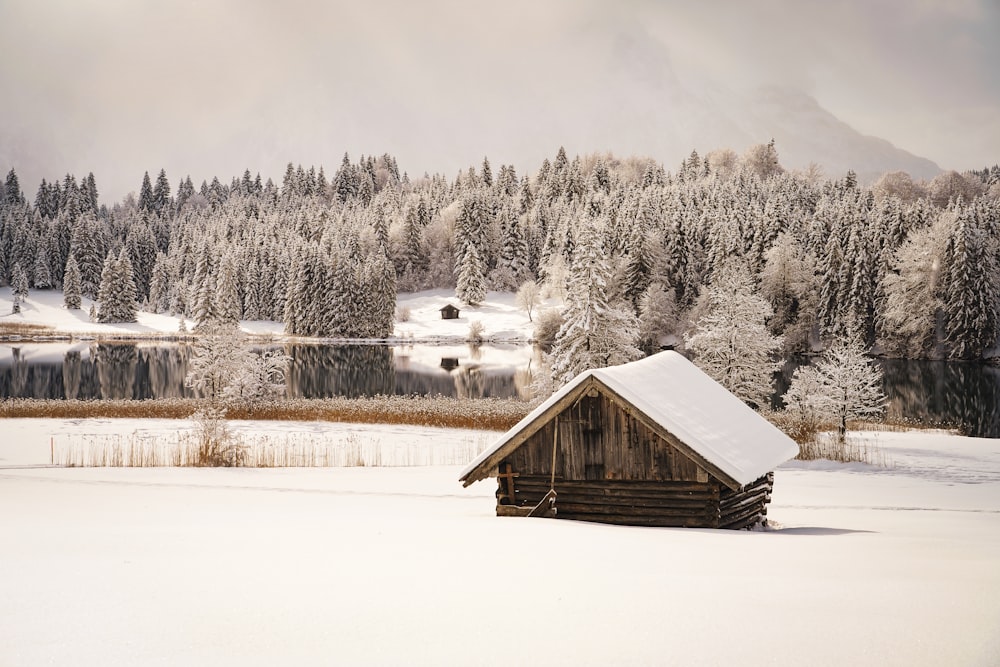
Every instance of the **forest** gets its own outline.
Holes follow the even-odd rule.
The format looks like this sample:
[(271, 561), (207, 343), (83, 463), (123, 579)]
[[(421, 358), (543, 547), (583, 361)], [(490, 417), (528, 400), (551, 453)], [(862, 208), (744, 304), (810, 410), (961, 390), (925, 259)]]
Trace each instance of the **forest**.
[[(488, 158), (451, 178), (439, 174), (410, 177), (390, 155), (344, 158), (334, 174), (289, 164), (280, 185), (247, 172), (226, 182), (214, 178), (196, 188), (189, 176), (172, 186), (165, 172), (143, 177), (138, 193), (111, 204), (101, 203), (93, 174), (41, 182), (32, 200), (11, 170), (0, 187), (0, 284), (13, 287), (15, 311), (31, 290), (64, 290), (66, 307), (80, 307), (80, 296), (96, 299), (95, 321), (132, 321), (138, 309), (186, 315), (197, 322), (269, 319), (283, 322), (289, 334), (339, 338), (384, 338), (393, 332), (396, 292), (453, 286), (466, 304), (480, 304), (488, 290), (523, 291), (529, 304), (537, 293), (562, 296), (567, 306), (561, 313), (538, 313), (539, 338), (548, 343), (558, 334), (565, 348), (574, 329), (603, 330), (614, 341), (599, 360), (609, 364), (673, 337), (678, 345), (697, 343), (698, 322), (705, 323), (713, 287), (725, 283), (746, 294), (776, 345), (774, 356), (817, 351), (846, 336), (861, 342), (867, 352), (888, 357), (981, 359), (992, 354), (1000, 335), (1000, 167), (946, 174), (918, 183), (902, 172), (887, 173), (870, 186), (859, 183), (852, 172), (839, 179), (825, 179), (820, 168), (785, 170), (773, 142), (750, 147), (742, 156), (729, 149), (691, 155), (672, 171), (649, 159), (596, 154), (569, 157), (563, 148), (531, 173), (519, 175), (510, 164), (494, 170)], [(592, 336), (576, 343), (599, 353), (600, 341)]]

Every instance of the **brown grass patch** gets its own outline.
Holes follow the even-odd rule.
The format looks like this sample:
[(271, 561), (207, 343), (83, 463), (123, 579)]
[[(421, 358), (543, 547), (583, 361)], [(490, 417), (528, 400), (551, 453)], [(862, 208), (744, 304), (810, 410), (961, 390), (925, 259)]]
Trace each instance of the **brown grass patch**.
[[(439, 397), (378, 396), (370, 398), (293, 399), (273, 401), (263, 405), (249, 404), (229, 406), (226, 411), (227, 419), (279, 421), (317, 421), (396, 424), (489, 430), (506, 430), (518, 422), (529, 410), (529, 404), (515, 399), (462, 399)], [(107, 401), (14, 399), (0, 403), (0, 418), (157, 418), (178, 419), (187, 418), (204, 407), (204, 402), (196, 399), (163, 399), (140, 401), (117, 400)]]
[(50, 334), (55, 333), (54, 327), (45, 325), (31, 323), (17, 322), (8, 322), (0, 321), (0, 337), (11, 336), (30, 336)]

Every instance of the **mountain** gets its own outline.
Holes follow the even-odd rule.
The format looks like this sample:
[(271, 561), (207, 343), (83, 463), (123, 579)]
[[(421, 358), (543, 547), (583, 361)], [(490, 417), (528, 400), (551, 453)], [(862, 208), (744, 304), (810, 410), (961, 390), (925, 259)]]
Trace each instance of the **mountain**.
[(873, 181), (887, 171), (904, 170), (915, 178), (931, 179), (943, 170), (933, 161), (910, 153), (881, 138), (864, 135), (826, 109), (804, 91), (788, 86), (760, 86), (742, 90), (732, 89), (702, 72), (686, 71), (672, 61), (667, 46), (635, 27), (615, 37), (606, 57), (604, 70), (597, 75), (601, 98), (579, 101), (595, 115), (593, 134), (608, 145), (608, 150), (654, 156), (672, 169), (694, 149), (703, 155), (716, 148), (731, 148), (739, 154), (752, 145), (775, 140), (781, 163), (785, 168), (800, 169), (816, 162), (827, 177), (836, 178), (853, 169), (862, 181)]

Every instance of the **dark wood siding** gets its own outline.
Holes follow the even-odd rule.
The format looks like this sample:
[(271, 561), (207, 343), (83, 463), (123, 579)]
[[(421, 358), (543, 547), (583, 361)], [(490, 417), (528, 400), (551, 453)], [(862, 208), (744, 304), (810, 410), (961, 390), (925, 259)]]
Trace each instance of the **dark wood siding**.
[(524, 514), (540, 503), (551, 487), (556, 491), (556, 517), (617, 524), (675, 527), (746, 528), (764, 520), (773, 482), (772, 472), (735, 492), (623, 408), (610, 396), (594, 388), (545, 424), (499, 464), (503, 477), (497, 498), (505, 505), (497, 514)]
[(559, 430), (556, 457), (556, 475), (564, 479), (581, 480), (684, 481), (707, 482), (709, 477), (706, 471), (639, 421), (604, 394), (584, 396), (544, 426), (508, 457), (514, 469), (523, 474), (544, 476), (552, 473), (552, 450), (557, 424)]

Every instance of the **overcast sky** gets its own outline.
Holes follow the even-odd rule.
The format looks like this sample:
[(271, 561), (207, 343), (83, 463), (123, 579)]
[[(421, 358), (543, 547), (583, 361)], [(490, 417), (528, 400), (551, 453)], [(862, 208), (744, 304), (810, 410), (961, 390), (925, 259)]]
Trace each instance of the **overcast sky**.
[[(964, 169), (1000, 162), (1000, 3), (995, 0), (769, 0), (732, 2), (551, 0), (429, 0), (329, 1), (313, 0), (0, 0), (0, 171), (16, 167), (24, 188), (32, 198), (40, 179), (94, 171), (105, 204), (139, 188), (143, 172), (165, 168), (172, 184), (188, 173), (198, 183), (215, 175), (227, 179), (248, 169), (278, 179), (288, 161), (335, 170), (343, 155), (393, 153), (410, 175), (439, 171), (450, 175), (488, 154), (493, 162), (534, 168), (562, 144), (572, 152), (642, 153), (642, 138), (617, 136), (605, 121), (614, 109), (642, 103), (645, 86), (679, 85), (698, 94), (773, 84), (801, 89), (850, 126), (949, 168)], [(658, 58), (658, 68), (636, 74), (621, 45), (642, 44), (643, 58)], [(653, 154), (670, 168), (685, 154)], [(648, 110), (654, 118), (665, 118), (670, 110)]]

